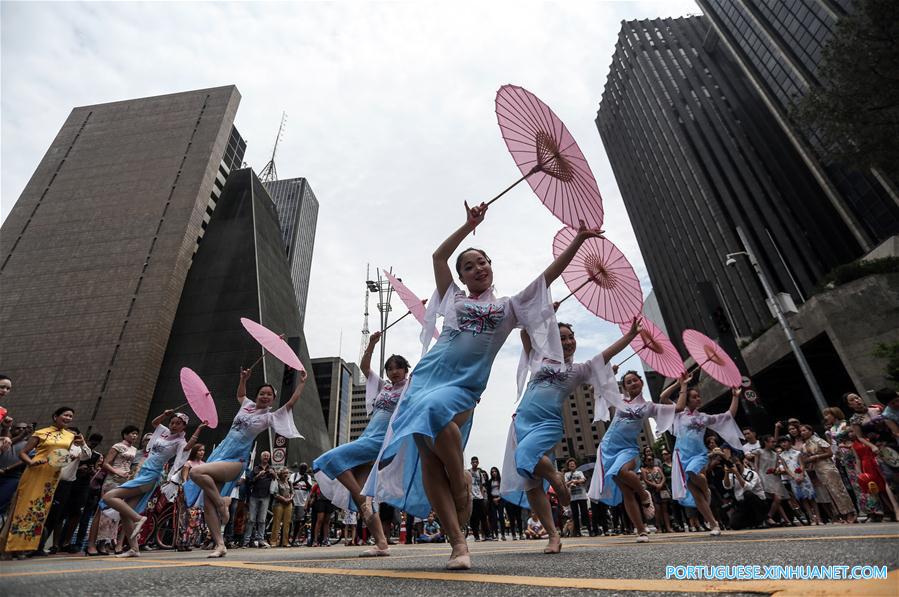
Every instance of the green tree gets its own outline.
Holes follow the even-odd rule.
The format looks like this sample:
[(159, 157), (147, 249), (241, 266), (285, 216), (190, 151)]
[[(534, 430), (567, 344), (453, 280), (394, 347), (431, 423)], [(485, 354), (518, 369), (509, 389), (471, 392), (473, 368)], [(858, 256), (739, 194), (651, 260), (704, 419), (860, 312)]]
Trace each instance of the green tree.
[(899, 165), (899, 3), (895, 0), (856, 0), (854, 13), (840, 20), (832, 38), (823, 50), (818, 76), (823, 86), (813, 88), (801, 99), (793, 113), (794, 118), (803, 126), (818, 133), (827, 147), (825, 159), (841, 162), (861, 170), (875, 166), (896, 182)]
[(886, 359), (886, 377), (892, 381), (899, 382), (899, 342), (889, 343), (890, 344), (883, 343), (879, 344), (872, 354), (876, 357)]

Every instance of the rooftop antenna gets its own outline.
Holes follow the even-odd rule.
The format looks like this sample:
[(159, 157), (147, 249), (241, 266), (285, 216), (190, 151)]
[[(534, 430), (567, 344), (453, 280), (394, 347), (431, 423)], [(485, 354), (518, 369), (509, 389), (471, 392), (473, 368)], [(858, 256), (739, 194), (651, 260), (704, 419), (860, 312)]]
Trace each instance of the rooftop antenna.
[(271, 158), (262, 170), (259, 176), (261, 182), (265, 183), (278, 180), (278, 176), (275, 161), (276, 154), (279, 141), (282, 140), (285, 128), (287, 117), (286, 111), (282, 112), (282, 116), (272, 153)]

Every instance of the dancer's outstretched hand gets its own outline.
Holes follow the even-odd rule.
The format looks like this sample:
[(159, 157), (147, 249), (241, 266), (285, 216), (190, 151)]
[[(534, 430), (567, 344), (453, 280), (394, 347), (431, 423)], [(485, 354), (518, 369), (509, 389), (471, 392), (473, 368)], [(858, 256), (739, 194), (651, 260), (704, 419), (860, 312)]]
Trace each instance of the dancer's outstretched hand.
[(467, 225), (473, 230), (483, 222), (488, 206), (487, 204), (483, 202), (474, 207), (470, 207), (465, 200), (464, 204), (467, 214)]
[(589, 238), (604, 238), (604, 231), (598, 228), (592, 229), (588, 229), (584, 221), (580, 219), (580, 225), (577, 232), (577, 239), (582, 242)]
[(628, 335), (634, 337), (642, 330), (642, 316), (635, 316), (632, 321), (631, 326), (628, 332)]

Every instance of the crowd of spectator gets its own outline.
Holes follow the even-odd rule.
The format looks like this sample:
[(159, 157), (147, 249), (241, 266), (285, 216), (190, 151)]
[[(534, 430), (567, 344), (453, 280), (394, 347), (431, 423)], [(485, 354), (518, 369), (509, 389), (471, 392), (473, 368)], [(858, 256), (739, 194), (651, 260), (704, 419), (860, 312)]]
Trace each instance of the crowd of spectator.
[[(746, 426), (742, 446), (728, 446), (712, 431), (705, 437), (710, 457), (705, 473), (711, 493), (710, 506), (722, 527), (736, 529), (896, 520), (899, 485), (899, 393), (883, 389), (872, 406), (851, 392), (843, 397), (843, 407), (830, 407), (821, 412), (823, 427), (791, 419), (776, 422), (770, 434)], [(55, 412), (52, 425), (43, 429), (7, 415), (0, 422), (0, 515), (4, 520), (0, 546), (6, 558), (63, 554), (112, 555), (125, 549), (121, 526), (115, 511), (103, 508), (102, 495), (133, 477), (146, 458), (149, 435), (141, 438), (138, 427), (125, 426), (116, 442), (104, 449), (105, 437), (94, 433), (85, 439), (75, 425), (75, 411), (63, 406)], [(230, 519), (223, 532), (228, 548), (323, 547), (335, 544), (360, 545), (372, 542), (362, 519), (354, 512), (337, 510), (322, 493), (306, 463), (294, 463), (289, 467), (274, 467), (269, 452), (262, 452), (244, 472), (231, 494)], [(210, 546), (201, 509), (185, 505), (180, 487), (188, 479), (191, 466), (203, 463), (206, 448), (195, 443), (181, 469), (169, 472), (146, 506), (145, 515), (153, 519), (140, 536), (140, 550), (171, 549), (186, 551)], [(547, 533), (533, 512), (500, 497), (501, 473), (496, 465), (485, 471), (477, 458), (471, 458), (473, 508), (466, 531), (476, 541), (546, 539)], [(554, 521), (566, 537), (629, 534), (635, 528), (622, 507), (610, 507), (587, 497), (593, 463), (579, 463), (571, 457), (560, 466), (571, 495), (570, 506), (561, 507), (552, 489), (548, 490)], [(644, 522), (660, 533), (708, 531), (695, 510), (672, 500), (672, 438), (663, 438), (642, 450), (639, 474), (654, 503), (655, 518)], [(377, 511), (390, 543), (440, 543), (446, 539), (434, 512), (421, 521), (382, 502)], [(31, 504), (15, 504), (15, 495), (26, 470), (44, 470), (57, 481), (52, 490)], [(39, 539), (36, 549), (25, 554), (10, 548), (8, 535), (14, 507), (17, 515), (43, 520), (31, 530)], [(45, 452), (42, 447), (52, 435), (69, 447)], [(10, 391), (11, 381), (0, 375), (0, 394)]]

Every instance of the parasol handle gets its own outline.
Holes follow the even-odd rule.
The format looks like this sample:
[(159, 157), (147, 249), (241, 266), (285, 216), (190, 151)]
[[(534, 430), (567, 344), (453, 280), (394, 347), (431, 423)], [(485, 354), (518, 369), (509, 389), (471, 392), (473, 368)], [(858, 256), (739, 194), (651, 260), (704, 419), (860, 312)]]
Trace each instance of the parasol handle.
[(508, 187), (492, 199), (486, 203), (487, 206), (491, 205), (495, 201), (508, 192), (520, 183), (529, 177), (537, 172), (542, 170), (542, 166), (538, 163), (532, 170), (520, 178), (514, 183)]
[(184, 407), (189, 405), (189, 402), (186, 402), (184, 403), (170, 409), (177, 412), (180, 409)]
[(412, 313), (411, 310), (405, 314), (386, 327), (383, 331), (385, 332), (395, 325), (403, 319)]
[(580, 290), (590, 282), (592, 281), (592, 278), (588, 278), (588, 279), (565, 297), (559, 301), (558, 300), (559, 304), (561, 304)]
[(248, 369), (248, 371), (252, 371), (252, 370), (264, 357), (264, 352), (263, 355), (258, 358)]
[(639, 351), (645, 349), (649, 345), (645, 344), (642, 347), (633, 353), (625, 359), (617, 364), (619, 367), (633, 357), (637, 355), (638, 355)]

